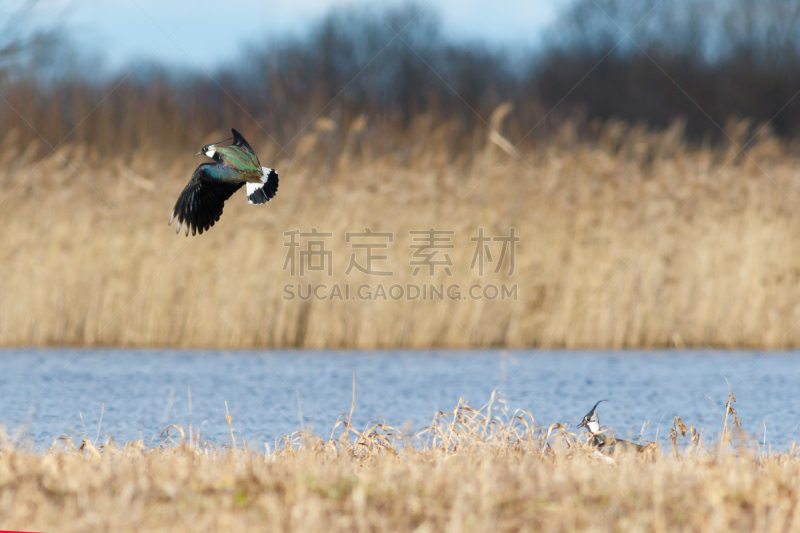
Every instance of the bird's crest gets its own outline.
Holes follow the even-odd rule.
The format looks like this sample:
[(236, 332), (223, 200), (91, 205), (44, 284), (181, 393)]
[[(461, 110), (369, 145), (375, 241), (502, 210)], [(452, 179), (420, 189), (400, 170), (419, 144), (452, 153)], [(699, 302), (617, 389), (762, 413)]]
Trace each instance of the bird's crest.
[(599, 400), (594, 406), (590, 412), (590, 413), (594, 413), (594, 412), (599, 404), (600, 403), (607, 401), (609, 400)]
[(596, 409), (599, 404), (608, 400), (599, 400), (594, 406), (584, 417), (582, 421), (578, 426), (587, 428), (592, 434), (599, 430), (600, 427), (599, 422), (599, 418), (596, 413)]
[(232, 129), (233, 137), (233, 141), (232, 145), (237, 146), (250, 155), (255, 156), (255, 152), (249, 144), (244, 138), (236, 129)]
[(204, 146), (204, 151), (208, 149), (210, 149), (230, 140), (232, 138), (228, 138), (221, 141), (210, 143)]

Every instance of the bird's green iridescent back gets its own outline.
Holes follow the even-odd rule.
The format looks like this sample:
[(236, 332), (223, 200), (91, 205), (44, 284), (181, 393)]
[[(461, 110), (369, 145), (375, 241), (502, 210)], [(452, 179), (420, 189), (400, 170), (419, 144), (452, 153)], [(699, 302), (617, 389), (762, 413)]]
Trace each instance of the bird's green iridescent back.
[(220, 178), (226, 181), (238, 181), (261, 182), (262, 172), (261, 167), (256, 157), (249, 154), (244, 151), (237, 146), (220, 147), (216, 149), (220, 160), (227, 166), (233, 168), (237, 173), (229, 175), (233, 178), (235, 174), (235, 179), (230, 179), (226, 176)]

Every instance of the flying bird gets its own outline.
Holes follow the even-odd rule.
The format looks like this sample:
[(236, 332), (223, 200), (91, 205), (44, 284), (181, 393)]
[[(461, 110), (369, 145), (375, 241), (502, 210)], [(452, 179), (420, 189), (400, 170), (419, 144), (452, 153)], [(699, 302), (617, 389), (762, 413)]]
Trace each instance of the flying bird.
[(192, 235), (206, 231), (220, 219), (225, 201), (245, 184), (249, 204), (263, 204), (269, 201), (276, 195), (279, 181), (277, 172), (271, 168), (262, 167), (253, 149), (237, 130), (232, 129), (233, 141), (229, 146), (218, 146), (230, 139), (206, 145), (196, 155), (204, 154), (215, 161), (199, 165), (176, 202), (168, 226), (177, 218), (178, 222), (176, 233), (179, 233), (183, 224), (187, 237), (191, 228)]

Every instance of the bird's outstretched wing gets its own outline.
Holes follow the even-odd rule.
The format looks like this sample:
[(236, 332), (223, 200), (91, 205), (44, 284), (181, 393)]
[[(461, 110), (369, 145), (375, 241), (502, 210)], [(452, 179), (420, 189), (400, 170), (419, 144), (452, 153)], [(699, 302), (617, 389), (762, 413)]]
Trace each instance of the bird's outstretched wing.
[(178, 219), (177, 229), (176, 233), (180, 232), (181, 226), (185, 224), (185, 232), (188, 237), (190, 229), (194, 236), (198, 230), (200, 234), (215, 224), (219, 219), (223, 211), (224, 202), (235, 192), (243, 186), (243, 182), (236, 183), (221, 181), (212, 176), (220, 170), (220, 164), (206, 163), (198, 167), (176, 202), (169, 224)]
[(239, 147), (243, 151), (253, 157), (257, 165), (260, 166), (260, 165), (253, 149), (240, 133), (236, 129), (232, 129), (233, 137), (233, 141), (232, 145)]

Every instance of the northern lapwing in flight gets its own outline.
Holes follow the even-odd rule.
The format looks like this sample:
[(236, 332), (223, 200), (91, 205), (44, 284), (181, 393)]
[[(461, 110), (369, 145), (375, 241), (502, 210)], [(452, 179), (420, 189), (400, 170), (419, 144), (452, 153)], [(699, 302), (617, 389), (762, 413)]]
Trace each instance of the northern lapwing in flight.
[(269, 201), (276, 195), (279, 181), (277, 172), (271, 168), (262, 167), (254, 151), (238, 130), (232, 129), (233, 141), (231, 145), (223, 147), (219, 145), (229, 140), (222, 141), (204, 146), (196, 155), (203, 154), (212, 159), (213, 163), (204, 163), (197, 167), (188, 183), (176, 202), (168, 226), (177, 218), (177, 234), (184, 224), (186, 237), (191, 229), (192, 235), (206, 231), (220, 219), (225, 201), (245, 184), (249, 204), (263, 204)]
[(617, 450), (631, 450), (639, 452), (646, 450), (646, 446), (619, 439), (601, 432), (601, 428), (596, 410), (600, 402), (608, 400), (601, 400), (596, 403), (590, 412), (585, 415), (578, 427), (586, 428), (591, 435), (590, 443), (596, 450), (605, 455), (611, 455)]

